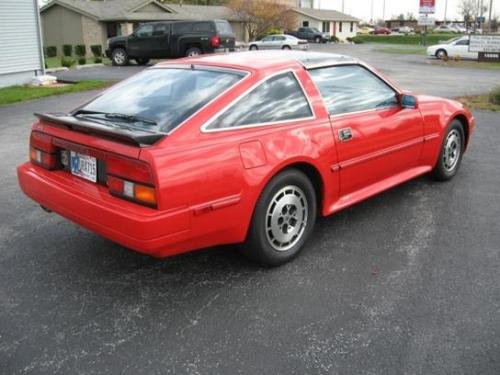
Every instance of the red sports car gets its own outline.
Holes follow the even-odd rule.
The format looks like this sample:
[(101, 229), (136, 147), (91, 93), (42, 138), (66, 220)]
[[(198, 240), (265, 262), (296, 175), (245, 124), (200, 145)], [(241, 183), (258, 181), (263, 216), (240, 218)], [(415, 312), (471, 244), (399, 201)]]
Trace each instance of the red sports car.
[(405, 93), (372, 68), (355, 59), (340, 55), (290, 51), (286, 52), (247, 52), (195, 57), (156, 65), (107, 90), (68, 114), (40, 114), (32, 129), (30, 144), (30, 161), (18, 167), (19, 183), (24, 192), (42, 206), (129, 248), (159, 258), (219, 244), (242, 244), (241, 252), (265, 265), (279, 265), (293, 258), (304, 246), (313, 229), (316, 217), (329, 215), (412, 178), (429, 172), (440, 181), (450, 179), (456, 174), (474, 128), (474, 118), (462, 104), (451, 100)]

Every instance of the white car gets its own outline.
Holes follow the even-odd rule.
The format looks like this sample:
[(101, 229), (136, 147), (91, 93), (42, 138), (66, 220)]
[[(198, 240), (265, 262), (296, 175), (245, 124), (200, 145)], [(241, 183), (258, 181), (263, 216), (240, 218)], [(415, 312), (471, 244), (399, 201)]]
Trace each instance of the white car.
[(478, 59), (478, 52), (469, 52), (469, 45), (470, 41), (469, 36), (460, 37), (454, 38), (440, 44), (429, 46), (427, 49), (427, 55), (430, 57), (435, 57), (441, 59), (443, 59), (447, 57), (452, 58), (459, 57), (463, 59)]
[(437, 33), (438, 32), (459, 33), (459, 30), (453, 25), (451, 25), (443, 24), (435, 28), (434, 29), (433, 31)]
[(283, 34), (278, 34), (276, 35), (270, 35), (265, 37), (259, 41), (254, 41), (249, 44), (249, 50), (255, 50), (278, 49), (289, 50), (291, 49), (308, 50), (308, 42), (305, 40), (299, 39), (294, 36)]

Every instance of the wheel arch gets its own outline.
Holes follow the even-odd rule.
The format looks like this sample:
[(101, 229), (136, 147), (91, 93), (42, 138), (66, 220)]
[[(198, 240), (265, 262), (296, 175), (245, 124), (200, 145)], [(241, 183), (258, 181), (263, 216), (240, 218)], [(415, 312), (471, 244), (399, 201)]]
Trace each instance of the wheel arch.
[(466, 116), (462, 114), (457, 114), (459, 115), (454, 116), (451, 121), (450, 123), (455, 120), (458, 120), (461, 124), (464, 132), (465, 138), (465, 149), (467, 149), (469, 143), (470, 131), (469, 126), (469, 122)]

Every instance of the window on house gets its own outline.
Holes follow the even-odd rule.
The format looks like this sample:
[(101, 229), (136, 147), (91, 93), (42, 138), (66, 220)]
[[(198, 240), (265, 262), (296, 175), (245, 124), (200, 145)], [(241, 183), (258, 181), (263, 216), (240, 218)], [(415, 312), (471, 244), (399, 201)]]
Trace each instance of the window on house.
[(302, 24), (303, 27), (309, 27), (309, 21), (303, 21)]
[(328, 32), (329, 34), (330, 30), (330, 22), (324, 21), (326, 22), (322, 22), (322, 31), (324, 32)]
[(351, 22), (350, 25), (350, 32), (352, 33), (354, 30), (354, 22)]
[(342, 28), (343, 24), (342, 22), (339, 22), (339, 32), (342, 32)]
[(292, 72), (273, 76), (261, 84), (246, 95), (217, 118), (206, 129), (219, 129), (264, 124), (285, 121), (294, 121), (310, 117), (312, 116), (312, 111), (302, 89), (296, 79)]
[(115, 22), (111, 22), (106, 24), (107, 34), (107, 38), (109, 38), (117, 36), (120, 34), (119, 31), (119, 24)]

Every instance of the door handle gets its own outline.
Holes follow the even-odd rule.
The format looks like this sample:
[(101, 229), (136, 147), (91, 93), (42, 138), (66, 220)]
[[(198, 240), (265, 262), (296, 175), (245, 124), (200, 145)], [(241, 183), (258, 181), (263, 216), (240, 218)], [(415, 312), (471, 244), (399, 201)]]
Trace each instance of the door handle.
[(351, 128), (343, 128), (338, 131), (338, 136), (340, 141), (343, 142), (350, 140), (353, 138), (352, 132)]

